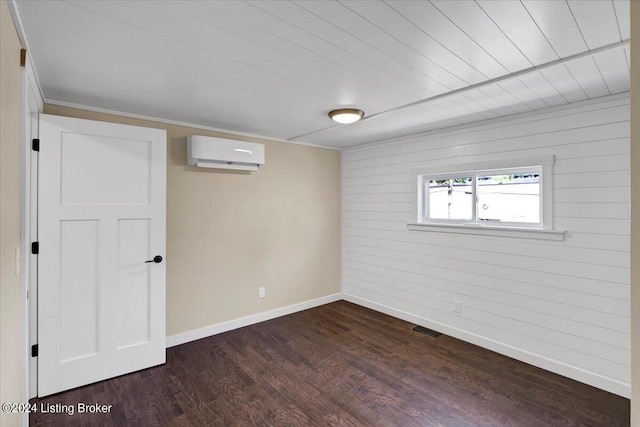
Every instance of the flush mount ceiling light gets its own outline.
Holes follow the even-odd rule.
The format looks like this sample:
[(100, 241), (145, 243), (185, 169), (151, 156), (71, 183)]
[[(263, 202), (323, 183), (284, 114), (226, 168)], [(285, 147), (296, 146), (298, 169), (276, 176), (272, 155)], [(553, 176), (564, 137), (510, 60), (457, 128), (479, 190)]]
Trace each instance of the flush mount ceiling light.
[(364, 112), (362, 110), (349, 108), (343, 109), (337, 109), (329, 112), (328, 115), (331, 119), (339, 123), (343, 124), (347, 124), (355, 122), (359, 120), (364, 116)]

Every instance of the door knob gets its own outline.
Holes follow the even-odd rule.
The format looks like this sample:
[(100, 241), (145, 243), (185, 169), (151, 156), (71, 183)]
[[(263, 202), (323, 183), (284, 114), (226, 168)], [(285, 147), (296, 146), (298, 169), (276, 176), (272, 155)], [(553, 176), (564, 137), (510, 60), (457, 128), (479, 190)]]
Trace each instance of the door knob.
[(152, 260), (148, 260), (144, 262), (147, 263), (152, 263), (150, 262), (158, 263), (162, 262), (163, 258), (162, 256), (158, 255), (156, 255)]

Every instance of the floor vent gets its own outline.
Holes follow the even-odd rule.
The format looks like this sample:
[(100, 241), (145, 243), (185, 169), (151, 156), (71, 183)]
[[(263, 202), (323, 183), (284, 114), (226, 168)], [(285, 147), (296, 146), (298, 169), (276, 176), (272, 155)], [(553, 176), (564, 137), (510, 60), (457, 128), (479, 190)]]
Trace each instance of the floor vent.
[(430, 329), (420, 326), (414, 326), (413, 330), (427, 335), (436, 338), (440, 337), (443, 334), (434, 330)]

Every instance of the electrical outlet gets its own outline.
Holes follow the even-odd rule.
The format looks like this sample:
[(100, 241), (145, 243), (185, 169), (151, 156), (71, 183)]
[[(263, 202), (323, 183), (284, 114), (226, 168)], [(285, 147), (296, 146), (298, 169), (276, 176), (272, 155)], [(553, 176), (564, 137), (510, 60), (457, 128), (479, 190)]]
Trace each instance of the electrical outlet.
[(454, 300), (453, 303), (453, 312), (456, 313), (461, 313), (461, 310), (462, 306), (460, 301), (456, 300)]
[(266, 288), (264, 287), (260, 287), (259, 290), (259, 298), (265, 298), (266, 292)]

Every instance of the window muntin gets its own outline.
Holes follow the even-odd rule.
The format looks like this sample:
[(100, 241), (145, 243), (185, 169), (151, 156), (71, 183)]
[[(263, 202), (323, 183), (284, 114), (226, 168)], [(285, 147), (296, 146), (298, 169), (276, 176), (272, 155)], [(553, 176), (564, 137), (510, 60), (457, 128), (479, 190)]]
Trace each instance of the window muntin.
[(535, 167), (500, 169), (420, 176), (423, 188), (421, 219), (425, 223), (476, 224), (480, 225), (543, 228), (543, 203), (542, 166)]

